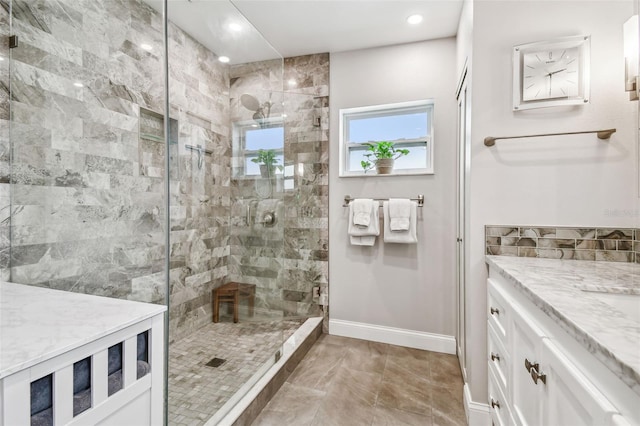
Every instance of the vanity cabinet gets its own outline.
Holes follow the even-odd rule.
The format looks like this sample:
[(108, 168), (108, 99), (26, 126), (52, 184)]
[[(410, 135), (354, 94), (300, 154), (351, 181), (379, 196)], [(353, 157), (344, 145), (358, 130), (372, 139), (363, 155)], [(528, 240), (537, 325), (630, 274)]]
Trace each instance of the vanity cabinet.
[(617, 377), (601, 362), (538, 307), (520, 290), (491, 268), (488, 281), (488, 327), (489, 401), (492, 421), (495, 425), (613, 425), (635, 424), (639, 418), (630, 419), (628, 412), (639, 412), (640, 397)]

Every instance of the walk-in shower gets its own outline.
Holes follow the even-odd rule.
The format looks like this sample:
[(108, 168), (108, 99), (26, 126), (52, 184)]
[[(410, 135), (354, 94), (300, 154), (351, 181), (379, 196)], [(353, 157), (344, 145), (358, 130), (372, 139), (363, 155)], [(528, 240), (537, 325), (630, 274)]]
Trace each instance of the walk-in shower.
[[(162, 1), (146, 0), (2, 0), (0, 11), (1, 36), (17, 35), (17, 48), (0, 45), (0, 270), (5, 281), (167, 305), (168, 424), (204, 424), (220, 418), (279, 356), (283, 342), (309, 316), (326, 316), (327, 272), (328, 232), (328, 54), (282, 58), (229, 1), (169, 1), (166, 23)], [(213, 317), (215, 291), (231, 283), (240, 283), (247, 291), (238, 303), (220, 297), (218, 320)], [(225, 63), (218, 60), (223, 54), (231, 59)], [(168, 77), (168, 90), (165, 94), (165, 72)], [(297, 80), (294, 90), (287, 82)]]

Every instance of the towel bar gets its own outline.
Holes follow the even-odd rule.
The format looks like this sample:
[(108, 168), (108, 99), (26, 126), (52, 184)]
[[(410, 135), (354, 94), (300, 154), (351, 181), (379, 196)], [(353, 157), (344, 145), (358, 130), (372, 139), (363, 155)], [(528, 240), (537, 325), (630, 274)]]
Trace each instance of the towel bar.
[[(417, 202), (417, 206), (419, 207), (423, 207), (424, 205), (424, 195), (420, 194), (415, 198), (410, 198), (410, 200), (415, 201)], [(345, 194), (343, 207), (345, 207), (349, 206), (349, 203), (355, 199), (350, 196), (351, 195), (346, 195)], [(374, 201), (387, 201), (390, 199), (388, 198), (373, 198)]]

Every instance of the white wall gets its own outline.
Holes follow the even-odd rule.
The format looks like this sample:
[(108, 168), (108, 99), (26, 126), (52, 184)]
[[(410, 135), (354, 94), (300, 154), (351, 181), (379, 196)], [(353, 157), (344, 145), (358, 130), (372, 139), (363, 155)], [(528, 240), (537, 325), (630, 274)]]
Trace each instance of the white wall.
[(456, 75), (459, 81), (465, 62), (469, 68), (471, 65), (473, 34), (473, 0), (464, 0), (457, 31), (456, 42)]
[[(330, 320), (350, 321), (452, 336), (455, 332), (455, 133), (456, 111), (454, 94), (456, 78), (455, 71), (455, 38), (448, 38), (425, 42), (332, 54), (330, 59), (331, 69), (330, 104), (331, 118), (329, 238), (330, 242)], [(407, 176), (339, 178), (339, 158), (338, 111), (343, 108), (416, 100), (430, 98), (435, 100), (434, 120), (435, 142), (435, 174), (427, 176)], [(347, 234), (347, 208), (342, 207), (345, 194), (355, 197), (414, 197), (419, 194), (425, 194), (425, 207), (419, 210), (419, 243), (415, 245), (384, 244), (379, 238), (374, 248), (350, 246)]]
[[(610, 214), (611, 209), (632, 212), (636, 206), (637, 183), (635, 138), (637, 103), (629, 102), (623, 87), (622, 23), (633, 13), (633, 0), (579, 2), (557, 1), (476, 1), (473, 5), (473, 96), (470, 225), (470, 284), (467, 289), (467, 328), (468, 344), (475, 356), (467, 360), (467, 371), (474, 402), (486, 402), (487, 387), (486, 356), (486, 267), (484, 261), (484, 224), (633, 227), (636, 221), (633, 214)], [(580, 34), (591, 34), (591, 105), (512, 112), (511, 49), (513, 45)], [(611, 127), (619, 129), (609, 142), (600, 141), (593, 135), (568, 136), (539, 139), (500, 141), (491, 149), (483, 145), (483, 137), (600, 129)]]

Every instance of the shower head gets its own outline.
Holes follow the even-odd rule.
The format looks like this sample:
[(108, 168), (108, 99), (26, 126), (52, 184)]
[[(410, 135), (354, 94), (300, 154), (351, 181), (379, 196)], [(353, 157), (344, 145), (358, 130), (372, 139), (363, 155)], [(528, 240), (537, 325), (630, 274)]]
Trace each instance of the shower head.
[(254, 96), (247, 94), (242, 94), (240, 98), (240, 101), (243, 106), (247, 109), (251, 111), (258, 111), (260, 108), (261, 110), (260, 103)]
[(265, 120), (269, 118), (271, 110), (272, 104), (271, 99), (272, 93), (269, 97), (269, 101), (265, 101), (262, 105), (254, 96), (247, 94), (242, 94), (240, 98), (240, 103), (247, 109), (254, 112), (252, 118), (263, 128), (265, 124)]

